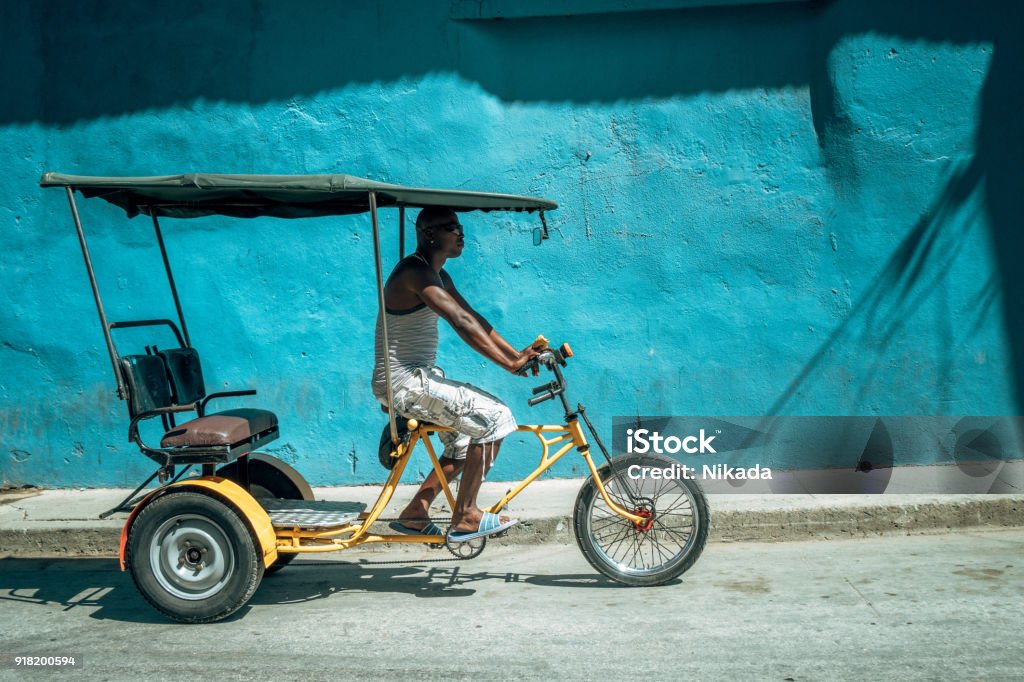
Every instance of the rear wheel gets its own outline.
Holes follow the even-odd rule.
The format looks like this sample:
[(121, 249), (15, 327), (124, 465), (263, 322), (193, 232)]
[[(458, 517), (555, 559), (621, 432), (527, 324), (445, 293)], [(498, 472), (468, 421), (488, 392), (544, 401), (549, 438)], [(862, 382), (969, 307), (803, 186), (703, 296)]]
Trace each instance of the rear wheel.
[(248, 601), (258, 586), (263, 575), (263, 561), (255, 540), (245, 522), (233, 508), (217, 499), (201, 493), (183, 490), (168, 493), (148, 504), (133, 521), (129, 530), (126, 561), (134, 582), (144, 598), (159, 611), (173, 620), (189, 623), (213, 622), (231, 615)]
[[(254, 452), (249, 455), (248, 471), (249, 491), (254, 498), (272, 498), (295, 500), (313, 500), (314, 496), (308, 484), (292, 467), (275, 457), (259, 452)], [(235, 461), (222, 467), (217, 471), (217, 475), (241, 484), (242, 480), (239, 463)], [(295, 559), (297, 553), (283, 553), (279, 552), (277, 558), (270, 566), (266, 567), (264, 575), (272, 575)]]
[(645, 519), (640, 523), (630, 521), (612, 510), (601, 495), (593, 476), (586, 481), (578, 494), (574, 511), (574, 529), (578, 545), (588, 562), (601, 573), (621, 583), (638, 586), (658, 585), (674, 579), (693, 566), (703, 550), (710, 526), (710, 515), (704, 494), (697, 481), (681, 479), (630, 478), (630, 466), (676, 471), (677, 463), (667, 457), (627, 455), (612, 459), (613, 468), (606, 464), (597, 471), (610, 500)]

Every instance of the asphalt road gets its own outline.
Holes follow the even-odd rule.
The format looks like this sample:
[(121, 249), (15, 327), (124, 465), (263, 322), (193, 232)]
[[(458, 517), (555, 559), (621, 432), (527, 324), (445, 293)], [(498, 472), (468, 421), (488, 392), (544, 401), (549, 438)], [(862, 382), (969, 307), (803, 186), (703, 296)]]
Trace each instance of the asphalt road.
[[(490, 547), (481, 558), (467, 562), (425, 562), (441, 553), (352, 552), (301, 560), (264, 582), (249, 605), (228, 621), (203, 627), (167, 623), (138, 596), (131, 581), (110, 559), (0, 559), (0, 658), (26, 654), (74, 654), (82, 658), (78, 669), (24, 671), (0, 666), (0, 679), (218, 679), (484, 679), (915, 680), (1019, 680), (1024, 674), (1021, 606), (1024, 602), (1024, 529), (923, 536), (764, 544), (711, 544), (693, 569), (674, 584), (656, 588), (624, 588), (595, 575), (574, 546)], [(374, 563), (398, 558), (412, 560), (403, 564)]]

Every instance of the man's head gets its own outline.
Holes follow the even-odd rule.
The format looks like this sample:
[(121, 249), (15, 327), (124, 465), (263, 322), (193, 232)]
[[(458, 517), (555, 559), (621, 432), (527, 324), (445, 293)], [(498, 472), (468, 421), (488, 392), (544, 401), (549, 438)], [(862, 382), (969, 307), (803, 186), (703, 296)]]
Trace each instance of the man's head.
[(440, 251), (448, 257), (457, 257), (461, 255), (464, 244), (464, 231), (456, 213), (452, 209), (444, 207), (428, 207), (421, 210), (416, 220), (417, 243), (419, 249), (431, 252)]

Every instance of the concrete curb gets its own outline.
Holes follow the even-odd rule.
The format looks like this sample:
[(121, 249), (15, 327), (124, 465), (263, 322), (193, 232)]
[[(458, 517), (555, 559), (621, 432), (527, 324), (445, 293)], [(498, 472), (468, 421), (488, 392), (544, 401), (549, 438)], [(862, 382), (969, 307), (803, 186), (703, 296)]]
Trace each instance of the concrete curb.
[(871, 507), (827, 507), (793, 510), (735, 510), (712, 513), (712, 540), (744, 542), (757, 541), (782, 541), (865, 537), (889, 534), (913, 534), (967, 528), (991, 528), (1024, 526), (1024, 499), (1000, 499), (880, 505)]
[[(865, 537), (889, 534), (924, 534), (968, 528), (987, 529), (1024, 526), (1024, 496), (1009, 495), (780, 496), (713, 495), (708, 497), (713, 518), (709, 542), (768, 542)], [(123, 496), (123, 491), (49, 491), (0, 495), (0, 555), (20, 557), (79, 557), (116, 556), (125, 515), (100, 521), (96, 516)], [(522, 520), (502, 542), (506, 544), (533, 545), (551, 543), (574, 544), (571, 509), (579, 481), (552, 481), (534, 485), (510, 512)], [(371, 499), (376, 495), (377, 487), (317, 489), (317, 499)], [(380, 550), (395, 546), (383, 545), (360, 546), (359, 552)], [(446, 508), (435, 509), (438, 516), (446, 516)], [(384, 524), (377, 524), (379, 532), (388, 532)], [(385, 513), (392, 516), (398, 513), (390, 508)], [(493, 493), (503, 486), (495, 483)]]

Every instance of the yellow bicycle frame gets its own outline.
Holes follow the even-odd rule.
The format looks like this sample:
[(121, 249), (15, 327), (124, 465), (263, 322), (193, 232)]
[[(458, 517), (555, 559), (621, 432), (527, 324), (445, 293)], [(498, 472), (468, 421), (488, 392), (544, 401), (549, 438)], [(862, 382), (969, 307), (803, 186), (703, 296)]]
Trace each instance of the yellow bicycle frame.
[[(333, 551), (371, 542), (444, 543), (444, 535), (380, 535), (369, 532), (370, 527), (376, 522), (390, 502), (413, 451), (419, 442), (423, 442), (450, 506), (454, 509), (455, 500), (429, 437), (431, 433), (453, 431), (448, 428), (431, 425), (420, 425), (414, 420), (409, 420), (410, 435), (407, 443), (400, 444), (393, 456), (397, 460), (377, 500), (369, 511), (360, 514), (358, 521), (347, 525), (320, 529), (276, 529), (278, 553), (299, 553)], [(564, 425), (521, 425), (516, 431), (533, 433), (541, 441), (542, 449), (540, 461), (535, 470), (486, 511), (496, 513), (574, 447), (584, 458), (602, 497), (609, 508), (617, 514), (637, 524), (645, 523), (645, 519), (615, 503), (607, 493), (590, 453), (590, 448), (578, 420), (574, 418)], [(551, 448), (560, 444), (558, 448), (552, 455)]]

